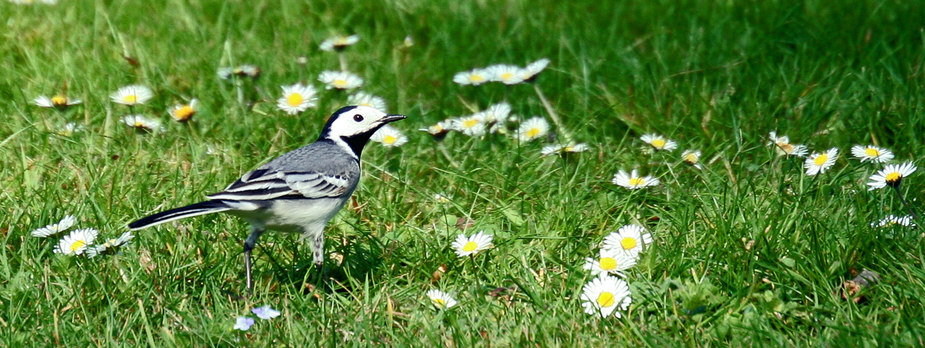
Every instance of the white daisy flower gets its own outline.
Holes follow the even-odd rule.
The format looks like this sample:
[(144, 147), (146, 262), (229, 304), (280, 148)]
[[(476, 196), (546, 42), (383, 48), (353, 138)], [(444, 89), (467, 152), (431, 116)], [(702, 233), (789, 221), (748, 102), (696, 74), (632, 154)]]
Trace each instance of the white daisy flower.
[(851, 148), (852, 155), (864, 162), (869, 161), (876, 163), (883, 163), (888, 162), (894, 158), (894, 154), (889, 150), (884, 148), (871, 145), (866, 146), (856, 145)]
[(906, 162), (901, 164), (890, 164), (870, 177), (870, 182), (866, 183), (869, 187), (868, 190), (873, 190), (883, 188), (887, 186), (898, 187), (902, 180), (904, 178), (915, 172), (917, 168), (910, 162)]
[(451, 120), (451, 129), (462, 133), (466, 135), (475, 137), (484, 135), (486, 132), (486, 128), (480, 117), (477, 115), (472, 115), (468, 116), (465, 116)]
[(384, 147), (398, 147), (408, 142), (407, 138), (399, 129), (387, 124), (374, 133), (370, 138), (370, 141), (381, 143)]
[(603, 241), (602, 249), (614, 250), (633, 255), (637, 255), (640, 253), (653, 242), (651, 235), (642, 226), (631, 224), (622, 227), (615, 232), (610, 233)]
[(83, 253), (88, 247), (92, 245), (99, 231), (91, 228), (87, 229), (80, 229), (73, 232), (61, 239), (57, 246), (54, 248), (54, 252), (66, 255), (78, 255)]
[(387, 112), (387, 105), (384, 99), (380, 97), (368, 93), (362, 92), (358, 92), (347, 97), (347, 104), (350, 105), (366, 106), (374, 108), (383, 112)]
[(65, 108), (82, 103), (82, 100), (78, 99), (70, 99), (63, 95), (59, 94), (51, 97), (48, 97), (44, 95), (37, 97), (33, 102), (38, 106), (46, 108), (57, 108), (61, 109)]
[(433, 136), (438, 137), (445, 135), (453, 126), (452, 124), (452, 120), (442, 120), (433, 125), (418, 130), (427, 132)]
[(588, 150), (588, 146), (583, 143), (571, 143), (569, 144), (558, 144), (546, 145), (542, 148), (541, 153), (543, 156), (547, 156), (557, 154), (563, 155), (569, 153), (574, 153), (583, 152)]
[(31, 232), (31, 236), (44, 238), (67, 230), (71, 228), (75, 224), (76, 218), (71, 215), (67, 215), (56, 223), (52, 224), (36, 229)]
[(613, 177), (612, 182), (617, 185), (630, 189), (639, 189), (650, 186), (655, 186), (659, 184), (659, 180), (652, 176), (640, 176), (634, 168), (629, 174), (623, 170), (619, 170)]
[(547, 121), (541, 117), (533, 117), (521, 123), (517, 133), (518, 139), (522, 142), (527, 142), (541, 138), (547, 135), (550, 127)]
[(522, 68), (513, 65), (500, 64), (486, 67), (490, 81), (501, 82), (507, 85), (512, 85), (524, 82)]
[(131, 85), (122, 87), (110, 95), (111, 100), (116, 103), (131, 106), (143, 104), (145, 103), (153, 97), (153, 92), (148, 87), (141, 85)]
[(319, 76), (318, 80), (325, 84), (327, 89), (333, 89), (346, 90), (360, 87), (364, 82), (362, 78), (350, 72), (344, 71), (323, 71)]
[(491, 247), (493, 236), (480, 231), (474, 235), (468, 237), (463, 234), (459, 234), (456, 240), (452, 243), (452, 247), (459, 257), (463, 257), (476, 254)]
[(585, 313), (592, 315), (599, 315), (606, 318), (612, 314), (618, 318), (622, 317), (621, 311), (627, 310), (632, 301), (630, 291), (627, 282), (616, 277), (605, 274), (601, 275), (593, 279), (583, 287), (581, 297), (582, 303)]
[(912, 216), (908, 216), (898, 217), (892, 214), (878, 221), (871, 223), (871, 227), (878, 227), (882, 228), (895, 226), (914, 227), (917, 225), (912, 221)]
[(426, 295), (430, 300), (433, 305), (438, 309), (447, 309), (452, 307), (456, 305), (457, 301), (449, 294), (440, 290), (432, 289), (427, 292)]
[(195, 114), (198, 110), (198, 99), (194, 98), (187, 104), (179, 104), (174, 106), (168, 110), (168, 112), (172, 119), (178, 122), (186, 122), (190, 120)]
[(288, 86), (280, 86), (283, 91), (282, 95), (278, 100), (277, 107), (290, 115), (295, 115), (317, 105), (318, 98), (317, 93), (314, 87), (310, 85), (304, 85), (300, 83), (296, 83)]
[(111, 238), (107, 240), (102, 244), (97, 245), (88, 247), (86, 251), (88, 257), (93, 258), (104, 252), (109, 249), (123, 246), (127, 245), (135, 236), (130, 232), (125, 232), (117, 238)]
[(599, 258), (587, 258), (583, 268), (590, 271), (592, 275), (596, 276), (600, 274), (612, 274), (621, 275), (620, 272), (631, 268), (636, 265), (638, 258), (638, 254), (627, 253), (614, 249), (608, 249), (602, 248), (599, 253)]
[(511, 106), (507, 103), (502, 102), (502, 103), (493, 104), (485, 110), (479, 113), (481, 117), (483, 122), (487, 124), (503, 124), (508, 118), (511, 112)]
[(539, 73), (543, 71), (547, 67), (550, 62), (550, 60), (546, 58), (542, 58), (538, 60), (527, 65), (525, 68), (521, 69), (521, 78), (525, 81), (531, 81), (535, 79)]
[(359, 41), (359, 35), (350, 35), (348, 36), (338, 35), (333, 37), (325, 39), (319, 46), (321, 50), (326, 51), (340, 51), (344, 49), (349, 46), (353, 45)]
[(640, 139), (651, 146), (656, 150), (663, 150), (670, 151), (676, 149), (678, 146), (676, 142), (668, 139), (661, 135), (652, 133), (648, 134), (644, 134)]
[(78, 124), (74, 122), (70, 122), (66, 124), (55, 133), (62, 136), (70, 136), (77, 132), (83, 130), (83, 126)]
[(682, 152), (681, 157), (683, 161), (693, 166), (698, 169), (702, 169), (702, 165), (699, 162), (702, 154), (700, 150), (691, 150), (689, 149)]
[(797, 144), (791, 144), (788, 136), (777, 136), (776, 132), (772, 131), (768, 133), (770, 140), (769, 145), (775, 146), (775, 150), (779, 157), (786, 155), (790, 156), (803, 157), (808, 154), (808, 149), (805, 145)]
[(142, 115), (127, 115), (122, 118), (122, 122), (128, 126), (140, 130), (151, 132), (165, 132), (166, 130), (161, 123), (161, 122), (155, 119), (150, 119)]
[(807, 175), (813, 176), (820, 173), (824, 173), (828, 169), (833, 166), (837, 158), (838, 152), (838, 148), (832, 148), (823, 153), (817, 153), (815, 152), (806, 159), (804, 163), (804, 167)]
[(450, 198), (445, 195), (440, 193), (436, 193), (435, 195), (434, 193), (434, 200), (438, 203), (448, 203), (451, 201)]
[(462, 85), (471, 85), (476, 86), (490, 81), (490, 72), (484, 69), (479, 68), (468, 71), (460, 72), (454, 75), (453, 82)]

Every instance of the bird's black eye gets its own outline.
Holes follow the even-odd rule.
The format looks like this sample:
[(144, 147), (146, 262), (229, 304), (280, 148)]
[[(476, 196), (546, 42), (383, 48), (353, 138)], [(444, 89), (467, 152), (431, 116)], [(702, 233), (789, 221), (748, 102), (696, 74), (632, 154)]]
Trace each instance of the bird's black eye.
[(353, 118), (356, 122), (360, 122), (364, 119), (362, 115), (358, 114), (355, 114), (353, 117)]

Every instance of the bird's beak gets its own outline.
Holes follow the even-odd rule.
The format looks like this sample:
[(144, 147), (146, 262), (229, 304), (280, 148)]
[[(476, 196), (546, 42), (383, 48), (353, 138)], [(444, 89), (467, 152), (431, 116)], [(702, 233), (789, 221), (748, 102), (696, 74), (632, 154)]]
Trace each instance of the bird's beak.
[(382, 123), (388, 123), (404, 119), (408, 116), (395, 114), (391, 114), (389, 115), (385, 115), (387, 116), (382, 119)]

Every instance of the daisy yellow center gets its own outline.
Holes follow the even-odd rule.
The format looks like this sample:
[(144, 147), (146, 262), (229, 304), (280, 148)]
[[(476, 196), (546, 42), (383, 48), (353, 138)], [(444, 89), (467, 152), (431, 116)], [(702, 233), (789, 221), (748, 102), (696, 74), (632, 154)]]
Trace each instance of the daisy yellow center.
[(642, 178), (630, 178), (629, 181), (629, 185), (632, 186), (636, 187), (637, 186), (641, 186), (645, 184), (645, 180)]
[(346, 80), (344, 79), (335, 79), (332, 83), (332, 85), (338, 88), (345, 88), (347, 85), (348, 84)]
[(445, 307), (446, 305), (446, 301), (442, 300), (444, 299), (436, 298), (432, 299), (432, 300), (437, 306), (441, 307)]
[(134, 126), (138, 128), (142, 128), (146, 127), (144, 123), (145, 122), (139, 121), (135, 121)]
[(85, 246), (86, 246), (86, 242), (82, 240), (78, 240), (76, 241), (70, 245), (70, 250), (72, 253)]
[(504, 72), (506, 73), (502, 73), (500, 77), (501, 77), (502, 80), (507, 80), (511, 79), (514, 75), (515, 74), (508, 72)]
[(348, 38), (346, 37), (337, 37), (336, 39), (335, 37), (334, 44), (337, 45), (348, 45)]
[(687, 162), (692, 163), (696, 163), (698, 160), (698, 158), (693, 154), (689, 154), (685, 156), (684, 160)]
[(897, 172), (891, 172), (885, 176), (885, 181), (889, 183), (894, 183), (898, 181), (902, 178), (901, 174)]
[(384, 145), (385, 144), (390, 144), (388, 145), (394, 144), (397, 140), (398, 139), (394, 136), (390, 135), (386, 135), (383, 140)]
[(483, 82), (485, 79), (485, 77), (480, 74), (473, 74), (468, 78), (473, 82)]
[(360, 102), (362, 103), (358, 103), (358, 105), (363, 106), (373, 107), (373, 105), (371, 103), (367, 102)]
[(629, 250), (635, 248), (638, 244), (636, 238), (626, 237), (621, 240), (621, 246), (622, 246), (624, 250)]
[(794, 146), (788, 143), (777, 143), (778, 147), (779, 147), (786, 153), (792, 153), (794, 149)]
[(470, 252), (475, 250), (476, 248), (477, 250), (478, 245), (476, 242), (470, 241), (463, 246), (462, 250), (466, 252)]
[(463, 126), (466, 128), (471, 128), (477, 125), (479, 121), (476, 119), (468, 119), (464, 121), (463, 122)]
[(609, 257), (603, 257), (599, 259), (599, 261), (601, 269), (608, 271), (616, 269), (617, 265), (617, 261), (613, 258)]
[(540, 131), (540, 129), (538, 128), (531, 128), (526, 132), (526, 136), (529, 138), (533, 138), (539, 135)]
[(174, 111), (174, 115), (176, 119), (184, 120), (187, 119), (192, 116), (195, 112), (195, 110), (189, 105), (184, 105)]
[(869, 157), (878, 157), (880, 156), (880, 152), (876, 149), (872, 148), (866, 148), (864, 152)]
[(570, 146), (566, 146), (563, 150), (566, 152), (572, 152), (574, 151), (574, 147)]
[(651, 145), (656, 148), (662, 148), (666, 145), (666, 141), (662, 139), (654, 139), (653, 141), (652, 139)]
[(819, 156), (814, 159), (814, 164), (817, 166), (821, 166), (826, 163), (828, 158), (827, 154), (820, 154)]
[(123, 96), (122, 101), (127, 104), (132, 104), (136, 103), (138, 98), (137, 95), (133, 94), (131, 94)]
[(599, 306), (603, 308), (612, 307), (615, 303), (615, 298), (613, 294), (609, 292), (602, 292), (598, 297), (596, 301)]
[(68, 101), (66, 97), (60, 95), (56, 95), (51, 98), (53, 105), (59, 106), (66, 105)]
[(433, 133), (439, 133), (443, 131), (444, 130), (442, 126), (438, 125), (435, 125), (430, 127), (430, 132)]
[(297, 93), (291, 93), (288, 97), (287, 95), (286, 101), (289, 106), (294, 107), (301, 105), (304, 100), (303, 96), (301, 94)]

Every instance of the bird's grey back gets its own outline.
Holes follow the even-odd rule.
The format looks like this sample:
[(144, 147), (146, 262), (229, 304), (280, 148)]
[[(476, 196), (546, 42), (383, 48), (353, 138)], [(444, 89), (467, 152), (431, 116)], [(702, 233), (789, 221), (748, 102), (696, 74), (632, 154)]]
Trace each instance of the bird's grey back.
[(351, 177), (359, 177), (359, 163), (355, 158), (333, 142), (329, 140), (320, 140), (282, 155), (261, 166), (259, 169), (266, 169), (278, 171), (295, 172), (314, 172), (327, 175), (342, 175), (347, 174)]

